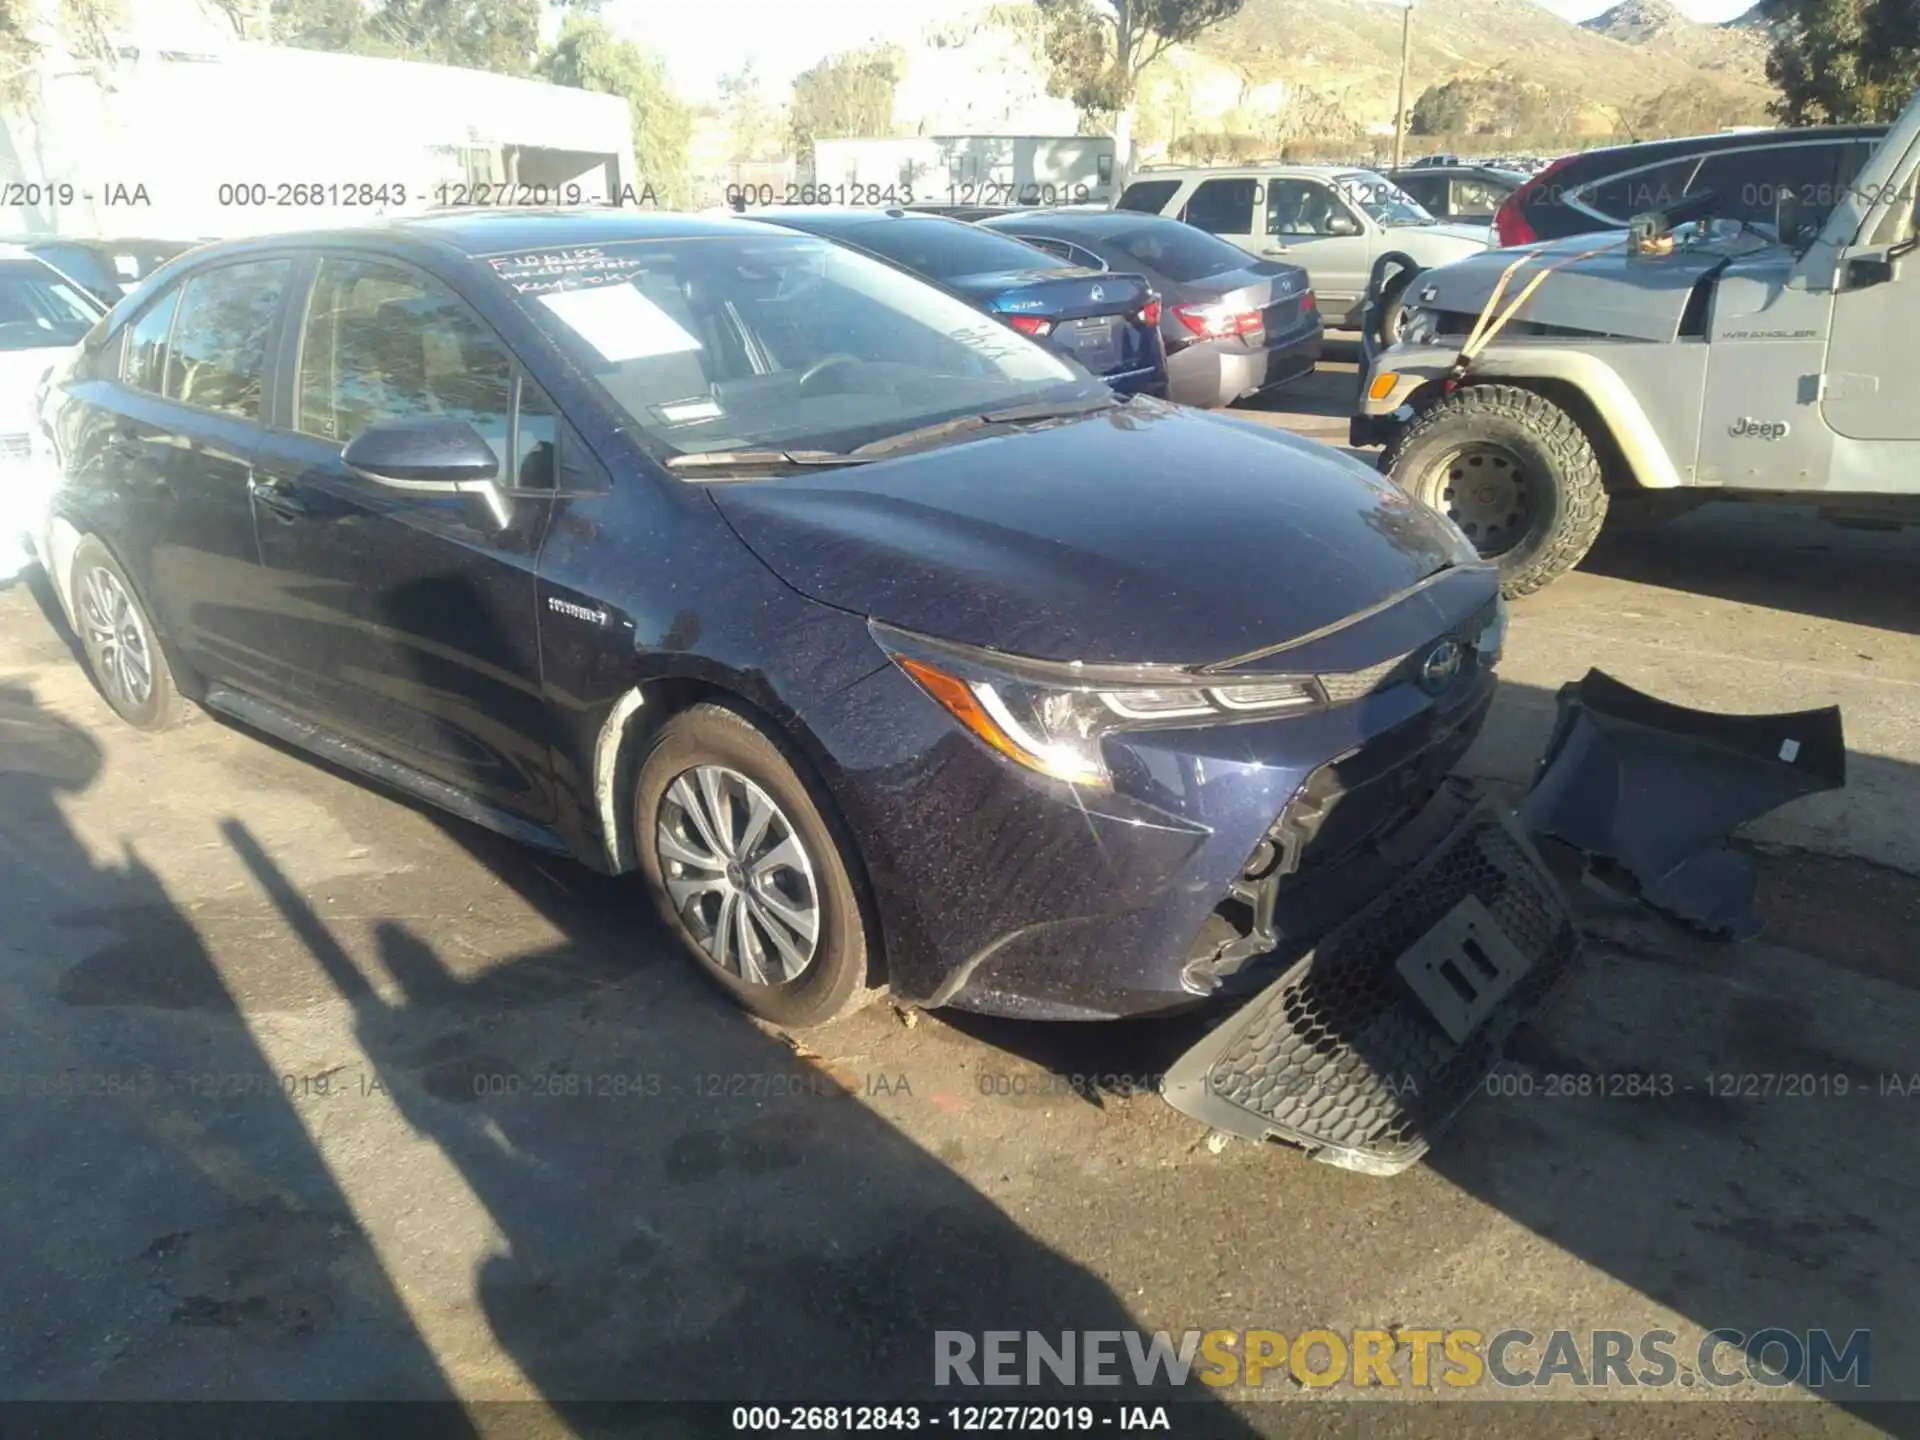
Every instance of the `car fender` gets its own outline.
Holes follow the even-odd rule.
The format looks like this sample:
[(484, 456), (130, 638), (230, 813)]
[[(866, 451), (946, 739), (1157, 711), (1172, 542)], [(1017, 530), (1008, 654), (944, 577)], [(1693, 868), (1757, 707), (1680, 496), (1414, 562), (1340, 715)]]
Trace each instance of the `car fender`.
[[(1626, 381), (1599, 354), (1557, 346), (1503, 346), (1476, 357), (1468, 380), (1501, 380), (1523, 386), (1538, 386), (1543, 382), (1568, 387), (1582, 396), (1639, 488), (1674, 489), (1686, 484), (1657, 427)], [(1435, 395), (1456, 361), (1458, 349), (1433, 346), (1399, 346), (1375, 359), (1360, 403), (1363, 417), (1390, 417), (1424, 391)], [(1395, 377), (1390, 386), (1381, 384), (1389, 374)]]

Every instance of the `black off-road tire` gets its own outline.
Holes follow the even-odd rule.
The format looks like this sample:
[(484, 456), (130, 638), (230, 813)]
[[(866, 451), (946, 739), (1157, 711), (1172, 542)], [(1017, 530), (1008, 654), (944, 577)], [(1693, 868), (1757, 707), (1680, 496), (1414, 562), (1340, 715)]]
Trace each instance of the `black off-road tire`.
[[(675, 716), (661, 727), (641, 765), (634, 785), (633, 834), (640, 870), (665, 925), (679, 939), (700, 971), (744, 1009), (782, 1028), (804, 1029), (826, 1024), (864, 1007), (885, 990), (878, 963), (878, 933), (858, 879), (856, 851), (824, 788), (815, 781), (807, 763), (734, 707), (704, 702)], [(792, 981), (753, 983), (726, 969), (711, 956), (670, 895), (659, 833), (662, 811), (675, 780), (701, 766), (718, 766), (747, 778), (775, 802), (810, 861), (819, 920), (814, 952), (805, 969)]]
[[(105, 545), (90, 535), (76, 545), (69, 573), (69, 597), (75, 628), (87, 658), (90, 673), (102, 697), (125, 722), (141, 731), (158, 732), (182, 723), (195, 712), (181, 695), (157, 630), (140, 595)], [(93, 588), (96, 576), (125, 599), (124, 623), (139, 638), (149, 679), (143, 693), (127, 684), (126, 675), (100, 634), (97, 595)]]
[(1537, 393), (1519, 387), (1485, 384), (1465, 386), (1432, 405), (1400, 432), (1381, 461), (1381, 469), (1416, 498), (1445, 514), (1452, 508), (1445, 495), (1453, 478), (1452, 460), (1466, 450), (1505, 454), (1522, 476), (1530, 504), (1526, 528), (1519, 539), (1489, 554), (1498, 566), (1503, 594), (1512, 599), (1537, 591), (1576, 566), (1590, 550), (1601, 530), (1609, 504), (1600, 459), (1581, 424), (1563, 408)]

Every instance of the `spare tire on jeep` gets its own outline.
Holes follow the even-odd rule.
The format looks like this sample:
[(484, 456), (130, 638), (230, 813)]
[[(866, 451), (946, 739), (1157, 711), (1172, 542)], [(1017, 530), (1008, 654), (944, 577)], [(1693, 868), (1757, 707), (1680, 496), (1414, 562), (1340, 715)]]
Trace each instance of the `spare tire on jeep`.
[(1472, 383), (1438, 400), (1404, 427), (1390, 444), (1380, 468), (1411, 495), (1450, 517), (1485, 558), (1497, 562), (1503, 591), (1510, 599), (1536, 591), (1579, 563), (1597, 538), (1608, 506), (1600, 459), (1578, 420), (1549, 399), (1521, 387)]

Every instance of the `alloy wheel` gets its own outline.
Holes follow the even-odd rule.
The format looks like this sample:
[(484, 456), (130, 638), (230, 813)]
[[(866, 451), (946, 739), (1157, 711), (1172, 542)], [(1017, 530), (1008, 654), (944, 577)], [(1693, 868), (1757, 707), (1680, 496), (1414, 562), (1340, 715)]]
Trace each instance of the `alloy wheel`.
[(821, 907), (813, 863), (793, 822), (767, 792), (748, 777), (726, 766), (707, 764), (684, 771), (668, 785), (658, 808), (657, 839), (663, 881), (676, 913), (708, 959), (722, 971), (748, 984), (773, 985), (795, 981), (812, 964), (820, 938)]
[(138, 610), (119, 578), (106, 568), (97, 565), (86, 572), (79, 587), (79, 608), (86, 646), (94, 661), (99, 681), (125, 708), (137, 710), (148, 703), (153, 691), (153, 657), (147, 630)]
[(1482, 558), (1493, 558), (1512, 549), (1526, 537), (1534, 521), (1533, 488), (1525, 471), (1511, 451), (1493, 444), (1472, 444), (1453, 451), (1436, 466), (1434, 490), (1439, 496), (1439, 506), (1473, 543)]

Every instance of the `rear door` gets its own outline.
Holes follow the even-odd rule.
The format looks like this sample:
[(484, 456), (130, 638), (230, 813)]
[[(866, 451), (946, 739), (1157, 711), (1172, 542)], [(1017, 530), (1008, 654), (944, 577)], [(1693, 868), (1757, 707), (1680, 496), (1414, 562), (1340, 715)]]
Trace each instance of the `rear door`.
[[(1270, 243), (1264, 253), (1305, 267), (1324, 312), (1335, 322), (1358, 308), (1364, 295), (1378, 233), (1333, 186), (1316, 178), (1278, 178), (1267, 183), (1265, 225)], [(1343, 225), (1351, 228), (1351, 233), (1335, 233)]]
[[(263, 558), (276, 593), (286, 650), (306, 668), (311, 684), (304, 704), (320, 722), (494, 805), (537, 820), (550, 817), (546, 714), (540, 691), (535, 563), (549, 514), (560, 426), (555, 412), (496, 336), (443, 280), (382, 256), (335, 252), (317, 258), (310, 295), (286, 347), (278, 424), (258, 455), (255, 501)], [(469, 498), (403, 493), (354, 476), (341, 461), (344, 444), (373, 423), (421, 415), (465, 419), (492, 446), (514, 491), (508, 522), (502, 526)]]
[(84, 387), (90, 412), (76, 457), (107, 479), (107, 496), (100, 522), (119, 537), (119, 557), (144, 589), (156, 621), (190, 667), (206, 678), (260, 691), (278, 688), (277, 632), (268, 606), (249, 497), (252, 458), (264, 435), (264, 404), (273, 376), (274, 340), (296, 262), (285, 256), (243, 260), (197, 271), (153, 298), (128, 328), (118, 379)]

